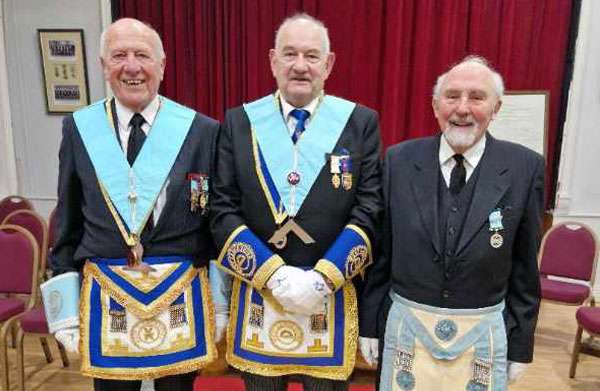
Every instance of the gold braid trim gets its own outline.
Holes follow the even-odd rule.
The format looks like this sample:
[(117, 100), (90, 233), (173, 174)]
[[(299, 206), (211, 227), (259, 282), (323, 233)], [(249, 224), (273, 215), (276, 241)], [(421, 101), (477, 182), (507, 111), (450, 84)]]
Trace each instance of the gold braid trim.
[(259, 290), (263, 289), (266, 283), (274, 272), (281, 266), (285, 265), (285, 263), (281, 257), (277, 254), (273, 254), (268, 260), (263, 263), (255, 273), (252, 279), (252, 285)]
[(227, 334), (227, 346), (226, 361), (234, 367), (242, 371), (265, 376), (280, 376), (294, 374), (298, 374), (334, 380), (347, 380), (354, 370), (358, 336), (358, 308), (355, 288), (352, 283), (344, 284), (343, 289), (345, 314), (344, 337), (344, 355), (343, 364), (339, 366), (315, 366), (291, 364), (287, 365), (257, 363), (234, 355), (234, 347), (236, 324), (239, 309), (238, 305), (242, 281), (234, 280), (231, 304), (231, 315), (229, 319)]
[(330, 281), (334, 284), (335, 290), (339, 289), (347, 282), (344, 276), (334, 263), (326, 259), (322, 258), (317, 263), (313, 269), (323, 274), (330, 279)]
[(81, 357), (81, 373), (85, 376), (116, 380), (147, 380), (192, 372), (207, 366), (216, 360), (217, 352), (214, 340), (214, 307), (212, 303), (212, 297), (205, 268), (198, 269), (204, 303), (203, 309), (205, 318), (204, 328), (206, 334), (207, 354), (203, 356), (168, 365), (148, 368), (101, 368), (92, 366), (90, 362), (89, 347), (90, 300), (92, 283), (94, 279), (93, 275), (85, 273), (85, 268), (80, 301), (79, 314), (81, 320), (79, 350)]
[(368, 236), (361, 228), (356, 225), (352, 224), (349, 224), (345, 227), (356, 232), (363, 240), (364, 241), (367, 248), (368, 254), (367, 262), (361, 267), (360, 271), (361, 275), (367, 267), (373, 263), (372, 248), (371, 243)]
[(198, 272), (191, 264), (188, 269), (161, 297), (147, 306), (140, 303), (125, 292), (122, 288), (117, 285), (102, 273), (98, 266), (90, 262), (86, 262), (84, 269), (84, 275), (93, 277), (99, 284), (103, 293), (107, 294), (121, 305), (141, 319), (149, 319), (159, 314), (168, 308), (171, 303), (176, 300), (189, 285)]

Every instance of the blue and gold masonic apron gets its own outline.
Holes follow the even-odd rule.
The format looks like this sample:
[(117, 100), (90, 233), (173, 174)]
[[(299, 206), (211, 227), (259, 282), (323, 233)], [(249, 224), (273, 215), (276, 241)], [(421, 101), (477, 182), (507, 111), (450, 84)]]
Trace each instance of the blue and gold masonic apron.
[[(227, 361), (233, 366), (243, 371), (265, 376), (278, 376), (290, 374), (303, 374), (321, 378), (344, 380), (348, 378), (354, 368), (358, 330), (356, 291), (350, 280), (328, 298), (324, 308), (310, 315), (305, 315), (286, 312), (267, 290), (258, 290), (238, 276), (234, 282), (231, 303), (231, 314), (227, 336)], [(277, 93), (263, 98), (244, 106), (252, 127), (252, 145), (256, 172), (269, 205), (273, 220), (278, 224), (299, 210), (325, 163), (324, 156), (332, 152), (356, 104), (331, 96), (323, 96), (311, 122), (298, 142), (294, 145), (281, 115)], [(291, 169), (302, 174), (302, 180), (291, 188), (287, 179)], [(253, 259), (255, 254), (247, 253), (248, 259)], [(252, 242), (244, 248), (253, 249)]]
[(387, 319), (380, 385), (379, 391), (431, 390), (500, 391), (506, 390), (507, 382), (507, 348), (506, 335), (503, 317), (504, 301), (492, 307), (473, 309), (449, 309), (433, 307), (413, 302), (391, 292), (393, 303)]
[[(90, 259), (86, 262), (80, 302), (80, 352), (82, 360), (81, 370), (84, 375), (107, 379), (130, 380), (150, 379), (195, 371), (215, 360), (217, 355), (214, 340), (214, 309), (206, 269), (194, 269), (192, 258), (180, 256), (143, 257), (143, 260), (155, 270), (145, 273), (126, 269), (127, 259)], [(160, 96), (160, 107), (151, 130), (133, 166), (129, 166), (116, 138), (109, 101), (101, 101), (74, 113), (74, 119), (94, 168), (107, 205), (126, 242), (140, 234), (152, 211), (194, 118), (195, 112)]]

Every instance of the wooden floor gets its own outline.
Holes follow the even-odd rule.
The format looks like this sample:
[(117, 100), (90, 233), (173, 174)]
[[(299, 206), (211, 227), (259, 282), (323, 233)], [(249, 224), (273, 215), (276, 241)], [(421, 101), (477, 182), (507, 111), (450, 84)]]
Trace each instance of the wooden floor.
[[(576, 328), (575, 314), (576, 308), (544, 303), (541, 308), (540, 319), (536, 333), (536, 347), (534, 360), (522, 380), (510, 387), (510, 391), (600, 391), (600, 358), (585, 355), (581, 355), (575, 379), (571, 380), (568, 376), (570, 361), (570, 354), (568, 350), (573, 341)], [(91, 379), (78, 375), (79, 360), (74, 356), (70, 356), (72, 361), (70, 368), (63, 368), (54, 341), (49, 342), (55, 359), (51, 364), (46, 364), (38, 339), (26, 337), (25, 342), (26, 353), (25, 358), (26, 390), (31, 391), (82, 391), (93, 390)], [(11, 367), (11, 390), (16, 390), (15, 373), (15, 357), (14, 350), (10, 349), (9, 360)], [(360, 382), (365, 382), (365, 377), (361, 377)], [(218, 362), (217, 367), (223, 364)]]

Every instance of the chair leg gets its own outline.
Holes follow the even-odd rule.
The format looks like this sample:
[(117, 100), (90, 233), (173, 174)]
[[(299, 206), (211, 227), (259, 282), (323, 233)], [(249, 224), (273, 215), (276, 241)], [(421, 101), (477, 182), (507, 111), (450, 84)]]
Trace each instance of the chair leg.
[(17, 333), (16, 361), (18, 381), (17, 382), (17, 391), (24, 391), (25, 389), (24, 382), (25, 384), (24, 365), (24, 350), (23, 346), (24, 336), (23, 331), (19, 329)]
[(569, 374), (569, 378), (574, 378), (578, 361), (581, 345), (581, 340), (583, 329), (582, 325), (578, 325), (578, 328), (576, 333), (575, 340), (573, 348), (571, 363)]
[(7, 346), (5, 337), (0, 340), (0, 375), (2, 386), (2, 391), (9, 391), (9, 380), (8, 373), (9, 375), (8, 367)]
[(17, 327), (17, 323), (15, 323), (11, 328), (11, 338), (12, 342), (11, 347), (13, 349), (17, 348), (16, 347)]
[(57, 345), (61, 358), (62, 359), (63, 367), (67, 367), (70, 365), (68, 357), (65, 349), (61, 342), (60, 343), (57, 339), (56, 341)]
[(40, 337), (40, 341), (46, 358), (47, 363), (51, 363), (53, 361), (53, 357), (52, 355), (46, 339), (45, 337)]

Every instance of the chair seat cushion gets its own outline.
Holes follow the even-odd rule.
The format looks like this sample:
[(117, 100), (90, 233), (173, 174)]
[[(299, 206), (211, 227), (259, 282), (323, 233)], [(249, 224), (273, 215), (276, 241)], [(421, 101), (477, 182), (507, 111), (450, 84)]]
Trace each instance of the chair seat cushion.
[(20, 319), (21, 328), (24, 332), (33, 333), (40, 333), (45, 334), (49, 333), (48, 325), (43, 307), (35, 307), (25, 312)]
[(600, 334), (600, 307), (582, 307), (577, 310), (576, 317), (579, 324), (587, 331), (596, 334)]
[(580, 284), (561, 281), (548, 279), (549, 278), (541, 278), (541, 282), (542, 298), (544, 299), (562, 302), (572, 304), (581, 304), (590, 296), (590, 287)]
[(0, 298), (0, 323), (8, 319), (13, 316), (18, 314), (24, 311), (25, 305), (23, 301), (15, 298)]

